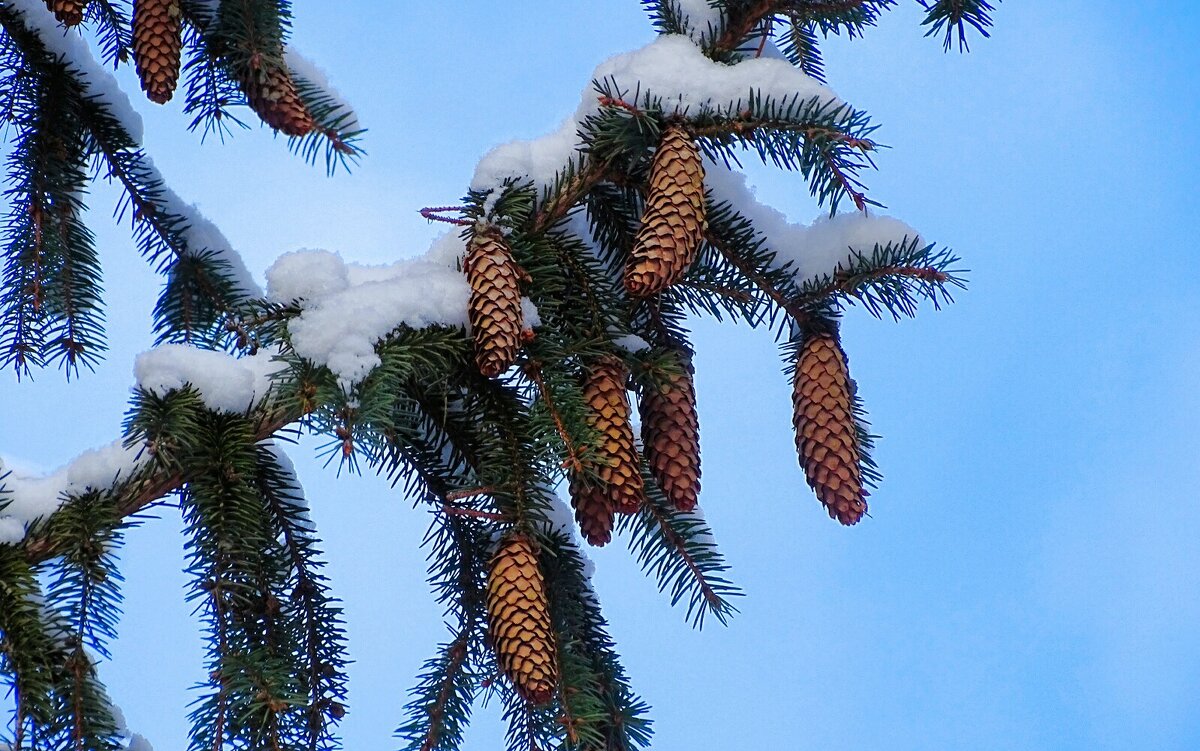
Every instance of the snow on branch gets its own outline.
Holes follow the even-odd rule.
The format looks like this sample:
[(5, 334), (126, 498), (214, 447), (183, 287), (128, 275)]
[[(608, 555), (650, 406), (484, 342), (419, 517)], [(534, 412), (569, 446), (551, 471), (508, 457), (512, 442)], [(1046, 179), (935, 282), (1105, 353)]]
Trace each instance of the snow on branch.
[[(152, 161), (140, 151), (143, 135), (143, 121), (112, 74), (98, 61), (78, 31), (61, 27), (42, 0), (10, 0), (9, 4), (19, 12), (28, 30), (36, 34), (48, 53), (52, 55), (75, 76), (88, 103), (114, 121), (125, 137), (115, 141), (100, 133), (94, 134), (108, 164), (108, 176), (119, 181), (128, 193), (135, 220), (153, 220), (164, 228), (158, 231), (162, 244), (178, 253), (211, 253), (221, 260), (235, 282), (247, 296), (260, 293), (242, 259), (215, 225), (168, 187)], [(186, 247), (173, 247), (176, 232)]]
[[(785, 60), (770, 58), (758, 58), (727, 65), (713, 61), (687, 36), (667, 35), (659, 37), (641, 49), (612, 57), (600, 64), (592, 74), (592, 81), (612, 81), (615, 88), (654, 95), (660, 99), (665, 113), (687, 115), (720, 108), (736, 111), (755, 91), (765, 98), (784, 100), (807, 100), (837, 106), (842, 102), (833, 91)], [(473, 190), (488, 190), (513, 179), (530, 180), (538, 187), (550, 186), (564, 167), (578, 157), (581, 144), (579, 132), (587, 118), (600, 111), (601, 105), (593, 85), (584, 89), (577, 111), (554, 132), (533, 141), (519, 140), (495, 148), (480, 161), (470, 185)]]

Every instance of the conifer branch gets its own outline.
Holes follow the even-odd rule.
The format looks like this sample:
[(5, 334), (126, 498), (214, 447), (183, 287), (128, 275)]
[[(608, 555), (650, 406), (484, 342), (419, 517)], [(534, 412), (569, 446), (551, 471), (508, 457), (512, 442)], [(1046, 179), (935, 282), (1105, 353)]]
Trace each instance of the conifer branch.
[[(183, 486), (186, 481), (182, 473), (172, 468), (159, 465), (152, 465), (134, 477), (118, 484), (107, 494), (116, 519), (126, 519), (134, 516)], [(69, 539), (56, 534), (52, 527), (44, 530), (35, 530), (20, 544), (24, 559), (31, 564), (37, 564), (61, 555), (65, 545), (69, 544)], [(288, 425), (301, 419), (305, 413), (296, 408), (282, 408), (258, 418), (255, 434), (256, 440), (266, 440)]]
[(789, 315), (796, 324), (803, 325), (811, 318), (811, 314), (795, 299), (784, 293), (756, 269), (744, 260), (713, 232), (709, 232), (706, 236), (707, 242), (720, 252), (721, 256), (763, 292), (768, 298)]

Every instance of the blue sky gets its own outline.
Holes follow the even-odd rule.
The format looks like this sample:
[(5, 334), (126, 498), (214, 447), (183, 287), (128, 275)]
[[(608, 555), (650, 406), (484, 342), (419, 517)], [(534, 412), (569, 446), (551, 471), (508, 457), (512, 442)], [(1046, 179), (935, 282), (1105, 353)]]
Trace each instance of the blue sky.
[[(706, 511), (747, 595), (730, 626), (691, 630), (616, 543), (597, 554), (597, 586), (630, 672), (655, 713), (658, 749), (733, 748), (863, 749), (1194, 749), (1200, 742), (1200, 567), (1199, 440), (1200, 284), (1193, 244), (1200, 231), (1190, 200), (1200, 189), (1193, 135), (1200, 126), (1200, 13), (1192, 4), (1065, 0), (1051, 4), (1008, 2), (997, 11), (995, 36), (963, 58), (920, 36), (916, 3), (906, 2), (864, 41), (828, 45), (828, 74), (834, 90), (882, 123), (880, 172), (868, 176), (873, 196), (925, 234), (963, 254), (972, 285), (952, 308), (898, 324), (851, 313), (843, 332), (853, 371), (882, 441), (876, 456), (886, 475), (867, 523), (846, 530), (829, 521), (803, 483), (791, 442), (789, 389), (769, 333), (699, 322), (696, 328)], [(420, 252), (437, 232), (416, 214), (421, 205), (452, 203), (464, 192), (477, 157), (498, 142), (541, 135), (573, 110), (596, 62), (650, 40), (650, 26), (634, 0), (502, 3), (390, 3), (297, 3), (295, 44), (324, 67), (370, 128), (367, 159), (353, 175), (328, 179), (259, 130), (200, 146), (175, 106), (146, 112), (148, 148), (174, 187), (220, 225), (259, 275), (277, 254), (305, 246), (338, 250), (349, 260), (377, 263)], [(445, 632), (424, 583), (423, 514), (375, 477), (333, 477), (307, 444), (293, 452), (327, 541), (333, 581), (346, 602), (354, 668), (345, 736), (349, 748), (388, 748), (417, 668)], [(48, 468), (117, 436), (131, 379), (132, 356), (150, 344), (149, 316), (159, 284), (106, 216), (114, 194), (102, 188), (94, 200), (109, 293), (112, 353), (96, 373), (65, 386), (54, 372), (1, 390), (2, 452)], [(188, 687), (203, 676), (200, 638), (185, 603), (177, 515), (167, 509), (128, 536), (125, 634), (102, 672), (133, 726), (163, 750), (185, 746)], [(752, 168), (759, 195), (800, 221), (818, 214), (799, 176)], [(495, 748), (502, 732), (495, 707), (481, 712), (466, 748)]]

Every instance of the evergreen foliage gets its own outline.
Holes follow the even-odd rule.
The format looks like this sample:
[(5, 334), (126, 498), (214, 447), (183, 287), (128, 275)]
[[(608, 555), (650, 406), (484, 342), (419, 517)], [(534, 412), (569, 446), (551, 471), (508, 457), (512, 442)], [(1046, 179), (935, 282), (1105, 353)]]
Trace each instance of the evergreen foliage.
[[(589, 565), (557, 489), (572, 479), (593, 484), (611, 456), (611, 439), (590, 420), (583, 385), (592, 363), (606, 358), (630, 374), (626, 390), (654, 389), (679, 372), (691, 315), (727, 318), (776, 331), (789, 374), (811, 331), (836, 332), (838, 318), (857, 305), (875, 316), (911, 317), (925, 300), (938, 308), (963, 282), (955, 254), (915, 238), (859, 250), (833, 272), (806, 280), (780, 259), (769, 235), (735, 206), (708, 194), (696, 258), (672, 286), (647, 298), (631, 298), (620, 280), (647, 204), (655, 149), (667, 127), (681, 128), (710, 161), (735, 167), (747, 156), (798, 174), (830, 214), (851, 204), (862, 213), (880, 205), (864, 186), (877, 131), (867, 114), (846, 104), (750, 91), (741, 101), (674, 112), (663, 101), (675, 92), (621, 89), (617, 80), (593, 81), (600, 108), (580, 124), (580, 147), (548, 186), (517, 178), (492, 191), (469, 190), (459, 206), (429, 213), (460, 226), (465, 243), (484, 235), (521, 269), (520, 292), (536, 305), (541, 324), (522, 335), (512, 368), (488, 378), (476, 366), (478, 339), (456, 326), (398, 327), (376, 343), (377, 366), (355, 384), (295, 352), (291, 327), (304, 305), (265, 300), (239, 277), (239, 261), (190, 215), (158, 175), (127, 121), (77, 63), (50, 45), (40, 3), (0, 1), (0, 124), (8, 142), (0, 313), (0, 366), (21, 378), (51, 364), (74, 376), (104, 353), (101, 267), (84, 217), (91, 180), (106, 178), (124, 191), (117, 217), (130, 220), (134, 245), (165, 278), (153, 321), (158, 340), (244, 355), (269, 351), (282, 367), (267, 393), (241, 413), (213, 409), (197, 389), (134, 393), (124, 439), (142, 461), (109, 485), (67, 495), (59, 511), (31, 526), (21, 543), (0, 546), (0, 672), (15, 710), (3, 741), (13, 748), (117, 749), (128, 742), (96, 672), (119, 621), (121, 576), (113, 552), (141, 512), (174, 497), (184, 518), (190, 591), (208, 648), (191, 716), (193, 749), (335, 749), (346, 700), (345, 630), (302, 491), (274, 437), (288, 426), (325, 437), (329, 462), (383, 474), (429, 513), (429, 585), (444, 608), (449, 637), (422, 668), (396, 736), (408, 751), (457, 750), (478, 701), (500, 701), (509, 724), (508, 748), (627, 751), (651, 744), (650, 708), (631, 687), (589, 578)], [(184, 110), (195, 130), (225, 138), (253, 115), (287, 136), (290, 148), (334, 171), (360, 157), (354, 114), (288, 64), (289, 3), (278, 0), (181, 0)], [(793, 65), (823, 81), (822, 41), (830, 35), (861, 37), (897, 4), (892, 0), (711, 0), (703, 29), (677, 0), (642, 0), (655, 27), (663, 34), (688, 34), (711, 60), (734, 66), (774, 44)], [(702, 514), (673, 506), (643, 461), (644, 502), (616, 524), (644, 571), (695, 626), (731, 619), (739, 590)], [(553, 699), (535, 707), (502, 676), (488, 633), (487, 580), (495, 543), (512, 533), (532, 539), (549, 604), (559, 683)], [(130, 2), (98, 0), (86, 5), (82, 27), (110, 66), (131, 63)], [(987, 36), (994, 7), (979, 0), (924, 2), (928, 32), (965, 49), (969, 29)], [(861, 399), (851, 393), (863, 481), (877, 482)], [(0, 512), (11, 499), (0, 477)]]

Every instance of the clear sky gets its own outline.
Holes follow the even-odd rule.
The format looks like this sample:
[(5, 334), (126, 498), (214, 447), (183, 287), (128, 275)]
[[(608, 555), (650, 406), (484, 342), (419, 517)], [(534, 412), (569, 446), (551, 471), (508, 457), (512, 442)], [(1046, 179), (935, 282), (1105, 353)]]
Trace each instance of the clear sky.
[[(828, 74), (834, 90), (881, 122), (880, 172), (868, 176), (873, 196), (925, 234), (963, 254), (972, 285), (954, 307), (899, 324), (851, 313), (843, 338), (877, 433), (885, 483), (873, 498), (873, 518), (853, 530), (831, 523), (805, 486), (792, 447), (789, 389), (769, 333), (701, 322), (696, 333), (706, 512), (747, 595), (730, 626), (692, 631), (616, 542), (597, 555), (597, 587), (635, 685), (654, 706), (658, 749), (789, 748), (823, 750), (1194, 749), (1200, 747), (1200, 523), (1200, 437), (1200, 271), (1194, 262), (1200, 166), (1193, 140), (1200, 127), (1200, 10), (1185, 1), (1062, 0), (1054, 3), (1007, 2), (996, 12), (996, 34), (962, 58), (921, 37), (917, 4), (907, 1), (864, 41), (828, 45)], [(172, 186), (220, 225), (257, 275), (281, 252), (307, 246), (338, 250), (350, 261), (381, 262), (420, 252), (436, 233), (415, 211), (461, 197), (479, 155), (498, 142), (542, 135), (573, 110), (596, 62), (649, 41), (652, 32), (636, 0), (427, 3), (356, 0), (296, 4), (295, 43), (323, 66), (369, 126), (368, 157), (355, 174), (328, 179), (259, 130), (203, 145), (184, 129), (179, 104), (147, 112), (147, 145)], [(376, 478), (334, 477), (307, 443), (293, 452), (327, 542), (332, 579), (345, 601), (353, 659), (350, 710), (343, 727), (348, 749), (387, 749), (418, 667), (445, 633), (424, 582), (423, 513)], [(49, 469), (117, 436), (131, 380), (131, 358), (150, 343), (149, 320), (159, 283), (106, 215), (115, 194), (101, 189), (93, 202), (108, 280), (112, 353), (98, 371), (67, 386), (51, 372), (29, 384), (0, 379), (0, 452)], [(166, 509), (128, 536), (124, 633), (102, 674), (131, 723), (161, 750), (185, 747), (188, 686), (203, 678), (201, 643), (186, 603), (177, 513)], [(818, 214), (799, 176), (751, 169), (761, 196), (800, 221)], [(496, 749), (502, 733), (494, 706), (481, 713), (466, 747)]]

